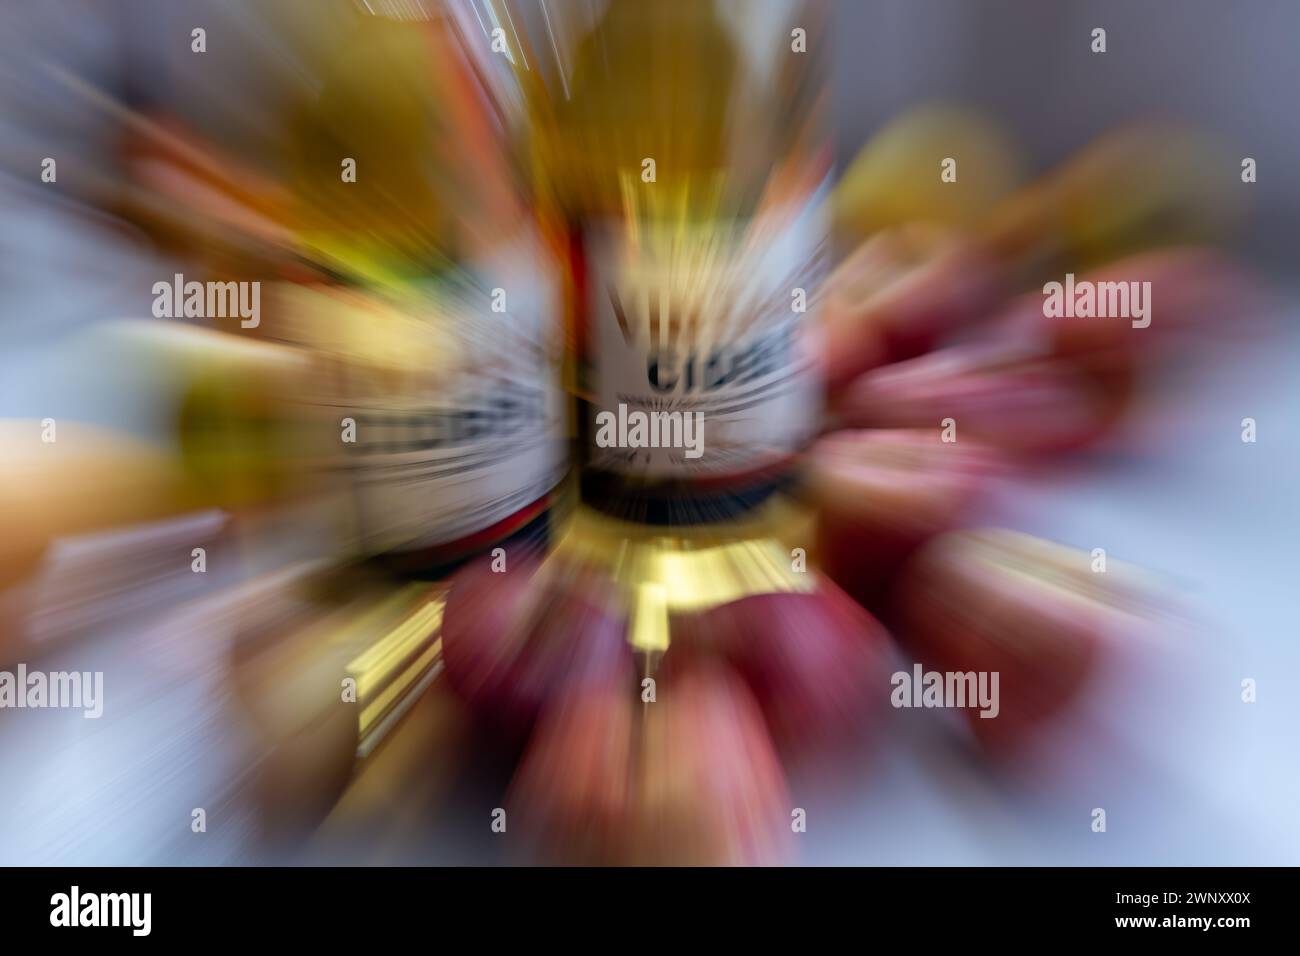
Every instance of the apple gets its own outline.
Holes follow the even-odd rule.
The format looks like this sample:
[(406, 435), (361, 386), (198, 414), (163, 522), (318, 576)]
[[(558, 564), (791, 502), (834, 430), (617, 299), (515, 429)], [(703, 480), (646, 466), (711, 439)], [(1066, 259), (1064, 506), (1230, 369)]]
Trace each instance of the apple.
[(929, 538), (966, 520), (974, 511), (984, 489), (1009, 466), (1003, 455), (971, 438), (946, 444), (937, 429), (841, 430), (825, 436), (812, 448), (805, 465), (805, 488), (817, 511), (815, 555), (821, 569), (849, 593), (872, 608), (878, 607), (895, 571), (915, 548)]
[(1241, 215), (1243, 190), (1224, 184), (1223, 169), (1238, 167), (1238, 159), (1200, 132), (1179, 125), (1134, 123), (1106, 132), (1047, 174), (995, 208), (982, 229), (987, 247), (1030, 285), (1061, 278), (1066, 271), (1082, 274), (1113, 260), (1147, 249), (1215, 240), (1227, 234)]
[[(1023, 178), (1018, 148), (992, 119), (966, 107), (928, 104), (908, 111), (881, 128), (863, 148), (841, 178), (833, 197), (834, 226), (837, 237), (863, 239), (885, 228), (911, 222), (942, 223), (971, 228), (985, 221), (999, 201), (1013, 190)], [(959, 160), (956, 178), (942, 178), (941, 161), (948, 156)]]
[(506, 571), (492, 571), (492, 559), (484, 557), (470, 563), (452, 576), (444, 612), (442, 633), (445, 674), (450, 685), (473, 711), (490, 722), (515, 729), (529, 725), (541, 704), (536, 688), (520, 688), (516, 671), (538, 598), (537, 573), (541, 562), (536, 558), (507, 561)]
[(6, 531), (0, 538), (0, 587), (21, 580), (36, 569), (50, 541), (59, 537), (166, 518), (210, 503), (194, 493), (176, 458), (164, 448), (114, 430), (71, 421), (55, 421), (54, 441), (44, 441), (45, 426), (40, 420), (0, 419), (0, 443), (6, 450), (0, 458), (0, 501), (6, 510)]
[(1146, 318), (1127, 315), (1096, 317), (1072, 315), (1044, 316), (1045, 292), (1033, 291), (1008, 304), (989, 326), (989, 338), (1007, 351), (1023, 350), (1026, 356), (1016, 367), (1048, 369), (1058, 382), (1084, 383), (1074, 389), (1089, 396), (1097, 426), (1074, 434), (1063, 428), (1052, 441), (1035, 442), (1038, 450), (1074, 446), (1113, 436), (1113, 426), (1130, 413), (1155, 407), (1154, 401), (1136, 405), (1146, 386), (1167, 383), (1167, 370), (1184, 374), (1199, 362), (1222, 361), (1230, 351), (1255, 342), (1269, 331), (1264, 322), (1266, 300), (1260, 283), (1227, 257), (1211, 249), (1184, 247), (1137, 254), (1075, 277), (1075, 287), (1088, 282), (1094, 289), (1115, 288), (1114, 283), (1141, 283)]
[(634, 820), (629, 832), (630, 862), (642, 865), (764, 865), (784, 862), (792, 851), (791, 806), (784, 773), (758, 704), (742, 679), (733, 670), (714, 660), (678, 672), (660, 688), (657, 702), (647, 705), (639, 742), (639, 763), (633, 799)]
[(828, 388), (834, 394), (866, 370), (926, 353), (948, 335), (989, 315), (999, 302), (1000, 278), (994, 260), (961, 235), (922, 222), (887, 229), (864, 242), (833, 272), (823, 288), (820, 316), (824, 373)]
[(938, 537), (922, 548), (901, 572), (895, 595), (897, 635), (926, 668), (946, 672), (997, 672), (999, 676), (999, 714), (987, 719), (971, 708), (962, 712), (978, 738), (992, 749), (1017, 748), (1069, 712), (1105, 655), (1122, 651), (1127, 641), (1150, 627), (1148, 611), (1157, 604), (1122, 565), (1094, 573), (1091, 554), (1007, 530), (982, 529), (954, 532)]
[(556, 698), (537, 724), (506, 797), (507, 833), (520, 833), (527, 850), (549, 862), (602, 865), (623, 863), (633, 819), (632, 795), (638, 700), (630, 687), (618, 687), (611, 684)]
[(36, 646), (29, 631), (30, 615), (39, 608), (42, 567), (52, 542), (58, 539), (173, 517), (209, 503), (194, 491), (176, 457), (163, 448), (111, 429), (61, 419), (54, 423), (53, 441), (44, 441), (45, 423), (35, 419), (0, 420), (0, 498), (7, 520), (0, 538), (0, 667), (50, 649)]
[(821, 578), (810, 592), (778, 592), (754, 594), (696, 614), (677, 614), (672, 620), (672, 641), (659, 673), (670, 690), (681, 674), (725, 660), (748, 682), (782, 756), (792, 759), (821, 756), (868, 738), (876, 722), (872, 718), (872, 688), (884, 685), (890, 641), (882, 625), (830, 581)]
[(1123, 404), (1081, 364), (1059, 359), (1013, 343), (956, 346), (869, 372), (849, 386), (835, 408), (838, 420), (848, 426), (866, 428), (929, 428), (938, 436), (947, 419), (954, 421), (957, 442), (970, 438), (1013, 452), (1065, 451), (1086, 445), (1104, 435), (1121, 413)]
[[(1204, 247), (1175, 247), (1131, 255), (1075, 277), (1076, 288), (1082, 283), (1149, 283), (1150, 325), (1136, 327), (1131, 316), (1084, 317), (1073, 315), (1045, 317), (1045, 292), (1037, 289), (1009, 303), (992, 323), (991, 332), (996, 339), (1037, 345), (1053, 357), (1088, 363), (1115, 352), (1141, 368), (1166, 357), (1179, 346), (1207, 339), (1223, 344), (1241, 336), (1243, 325), (1259, 317), (1264, 300), (1260, 284), (1243, 268), (1221, 252)], [(1064, 282), (1064, 273), (1052, 281)]]
[(610, 593), (609, 583), (592, 576), (570, 577), (555, 559), (542, 566), (536, 557), (526, 556), (507, 562), (507, 571), (494, 572), (492, 558), (482, 558), (453, 576), (443, 624), (443, 652), (448, 680), (466, 703), (489, 722), (510, 733), (525, 732), (552, 696), (604, 681), (631, 683), (632, 659), (621, 614), (602, 600)]
[(642, 703), (634, 687), (605, 683), (553, 700), (540, 720), (507, 797), (508, 821), (517, 821), (523, 844), (545, 862), (634, 865), (716, 865), (782, 862), (789, 848), (791, 810), (783, 773), (756, 701), (739, 676), (716, 661), (697, 665), (673, 675), (652, 703)]

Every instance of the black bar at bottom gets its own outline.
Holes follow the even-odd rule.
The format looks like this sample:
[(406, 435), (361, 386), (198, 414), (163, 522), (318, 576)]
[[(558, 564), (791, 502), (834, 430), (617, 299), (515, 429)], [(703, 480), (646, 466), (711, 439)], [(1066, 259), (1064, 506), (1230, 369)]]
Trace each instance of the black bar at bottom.
[(1226, 943), (1285, 932), (1291, 920), (1294, 869), (1165, 868), (660, 870), (504, 869), (93, 869), (0, 870), (0, 924), (6, 943), (78, 934), (79, 943), (150, 938), (171, 942), (272, 941), (370, 947), (379, 942), (421, 940), (424, 946), (466, 946), (468, 933), (483, 945), (520, 932), (535, 942), (567, 942), (588, 932), (616, 947), (631, 934), (643, 942), (696, 939), (721, 933), (731, 940), (752, 935), (762, 939), (774, 921), (797, 933), (873, 938), (957, 939), (973, 942), (1096, 938), (1183, 942), (1196, 937)]

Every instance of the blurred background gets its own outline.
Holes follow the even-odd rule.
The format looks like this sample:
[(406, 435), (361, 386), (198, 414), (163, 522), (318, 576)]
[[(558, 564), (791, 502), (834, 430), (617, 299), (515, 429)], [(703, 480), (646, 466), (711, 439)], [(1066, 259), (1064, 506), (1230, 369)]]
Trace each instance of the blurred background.
[[(1093, 0), (1067, 4), (1035, 4), (1008, 0), (971, 3), (924, 0), (918, 3), (837, 4), (835, 91), (840, 160), (846, 162), (870, 133), (910, 104), (952, 100), (988, 111), (1016, 135), (1035, 169), (1057, 163), (1101, 132), (1127, 120), (1162, 118), (1183, 120), (1274, 157), (1287, 165), (1300, 149), (1300, 131), (1285, 119), (1290, 91), (1296, 88), (1296, 67), (1282, 53), (1286, 23), (1296, 15), (1290, 4), (1261, 0), (1233, 9), (1204, 0), (1139, 5)], [(1284, 269), (1295, 264), (1291, 248), (1298, 201), (1295, 184), (1280, 176), (1274, 183), (1259, 179), (1250, 233), (1242, 237), (1253, 255)], [(1078, 38), (1104, 26), (1112, 43), (1101, 61)]]
[[(879, 234), (931, 218), (1011, 260), (995, 294), (945, 259), (918, 284), (998, 323), (943, 318), (943, 335), (829, 373), (828, 413), (809, 403), (806, 431), (915, 429), (902, 384), (880, 370), (1016, 329), (1015, 298), (1050, 277), (1192, 242), (1214, 257), (1169, 263), (1154, 304), (1184, 311), (1191, 341), (1130, 369), (1125, 345), (1081, 346), (1037, 377), (994, 382), (973, 444), (997, 459), (952, 465), (890, 449), (861, 453), (900, 472), (883, 480), (836, 466), (834, 443), (796, 449), (795, 485), (739, 519), (677, 533), (639, 527), (627, 507), (592, 507), (581, 419), (589, 394), (572, 236), (610, 210), (577, 145), (609, 124), (604, 104), (576, 111), (584, 37), (617, 37), (601, 0), (445, 3), (436, 44), (351, 58), (358, 21), (427, 22), (425, 5), (281, 0), (49, 0), (0, 10), (0, 514), (0, 670), (104, 672), (105, 712), (0, 709), (0, 864), (454, 863), (581, 862), (876, 864), (1293, 864), (1300, 853), (1300, 708), (1293, 531), (1300, 526), (1295, 241), (1300, 232), (1300, 130), (1295, 121), (1294, 3), (897, 0), (828, 3), (821, 67), (829, 101), (823, 129), (773, 132), (808, 182), (830, 167), (835, 254), (819, 305), (853, 343), (865, 340), (884, 279), (854, 256)], [(1024, 675), (1026, 742), (982, 741), (951, 712), (843, 708), (852, 729), (815, 760), (805, 757), (823, 734), (802, 697), (888, 696), (888, 683), (822, 684), (837, 669), (882, 675), (955, 653), (932, 634), (986, 632), (930, 613), (963, 586), (974, 616), (1016, 639), (1004, 670)], [(689, 72), (690, 18), (652, 10), (669, 119), (683, 154), (701, 157), (700, 115), (745, 87)], [(153, 284), (175, 275), (261, 283), (261, 327), (159, 319)], [(1085, 440), (998, 426), (1041, 400), (1052, 423), (1073, 409), (1066, 373), (1113, 385), (1116, 364), (1136, 396)], [(769, 42), (804, 15), (795, 3), (737, 0), (717, 6), (738, 60), (784, 82)], [(816, 609), (680, 623), (733, 597), (804, 592), (853, 604), (825, 616), (872, 637), (871, 661), (822, 637)], [(432, 405), (472, 448), (469, 457), (402, 458), (402, 414)], [(328, 188), (309, 163), (313, 150), (362, 156), (362, 199), (312, 204)], [(1131, 637), (1124, 653), (1090, 655), (1086, 686), (1060, 677), (1074, 658), (1038, 640), (1057, 633), (1089, 647)], [(867, 518), (845, 559), (827, 531), (875, 493), (907, 517)], [(906, 179), (914, 164), (937, 169), (952, 149), (965, 191), (951, 204)], [(766, 629), (778, 650), (698, 652), (696, 633)], [(393, 431), (340, 464), (336, 411)], [(436, 174), (427, 192), (369, 187), (369, 171), (426, 182), (399, 157), (423, 148)], [(666, 718), (646, 717), (641, 677), (686, 690)], [(504, 544), (519, 597), (500, 598), (486, 554)], [(1112, 586), (1071, 579), (1100, 546), (1114, 563)], [(796, 546), (809, 549), (818, 584), (774, 570)], [(604, 698), (609, 672), (627, 679), (639, 716)], [(525, 290), (500, 326), (487, 302), (499, 286)], [(44, 419), (57, 421), (59, 459), (36, 461)], [(889, 496), (934, 474), (937, 500)], [(776, 151), (754, 125), (727, 148)], [(1140, 131), (1112, 154), (1088, 150), (1123, 128)], [(504, 807), (528, 848), (492, 827)], [(516, 405), (479, 394), (483, 371)], [(1035, 538), (985, 536), (959, 528), (1008, 528)], [(807, 832), (789, 833), (792, 808), (806, 811)], [(1257, 160), (1258, 181), (1242, 183), (1241, 158)], [(43, 158), (57, 157), (57, 180), (41, 181)], [(799, 193), (767, 163), (759, 176)], [(340, 674), (358, 695), (339, 709)]]

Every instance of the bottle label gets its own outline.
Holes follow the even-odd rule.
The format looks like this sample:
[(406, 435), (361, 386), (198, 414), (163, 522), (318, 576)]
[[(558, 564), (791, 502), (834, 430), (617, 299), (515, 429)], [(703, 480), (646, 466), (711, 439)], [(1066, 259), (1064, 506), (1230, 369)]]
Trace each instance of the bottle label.
[(645, 222), (597, 225), (586, 236), (590, 317), (591, 463), (598, 468), (632, 477), (667, 479), (717, 479), (738, 477), (777, 465), (799, 450), (815, 431), (821, 394), (810, 332), (829, 252), (820, 192), (806, 205), (776, 207), (742, 221), (702, 223)]
[(535, 248), (517, 247), (474, 269), (458, 268), (455, 277), (427, 289), (427, 300), (402, 306), (406, 314), (382, 347), (387, 353), (347, 363), (345, 407), (356, 423), (355, 441), (348, 457), (362, 546), (372, 552), (424, 549), (454, 542), (506, 520), (543, 498), (565, 474), (565, 408), (559, 382), (561, 345), (557, 323), (556, 290), (551, 277), (540, 272)]

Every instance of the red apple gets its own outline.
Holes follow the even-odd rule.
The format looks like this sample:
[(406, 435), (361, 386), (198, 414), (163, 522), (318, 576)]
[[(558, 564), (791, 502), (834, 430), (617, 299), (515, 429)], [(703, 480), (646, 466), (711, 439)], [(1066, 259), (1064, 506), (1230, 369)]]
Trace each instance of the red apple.
[(511, 734), (526, 731), (553, 695), (565, 689), (603, 681), (631, 681), (631, 652), (625, 640), (622, 616), (603, 602), (610, 589), (592, 580), (561, 578), (565, 572), (554, 560), (544, 568), (532, 556), (507, 563), (505, 572), (492, 571), (493, 560), (486, 557), (454, 575), (443, 623), (444, 660), (450, 684), (479, 715)]
[(884, 230), (865, 242), (836, 269), (824, 286), (821, 313), (825, 377), (833, 393), (869, 369), (916, 356), (932, 349), (943, 337), (988, 315), (997, 305), (1000, 283), (994, 262), (956, 232), (919, 222)]
[(442, 636), (445, 673), (450, 686), (480, 716), (509, 728), (525, 727), (533, 720), (540, 703), (531, 690), (522, 692), (517, 685), (515, 670), (524, 645), (537, 593), (536, 580), (539, 562), (534, 559), (510, 561), (507, 555), (506, 570), (494, 573), (491, 558), (478, 559), (453, 575), (443, 617)]
[(629, 832), (630, 862), (643, 865), (758, 865), (784, 862), (792, 848), (791, 807), (784, 775), (757, 703), (743, 681), (729, 669), (716, 662), (678, 672), (660, 688), (656, 703), (646, 705), (639, 743), (639, 760), (634, 799), (635, 821)]
[(655, 703), (643, 704), (634, 687), (595, 686), (553, 700), (538, 725), (508, 796), (509, 821), (516, 821), (524, 844), (545, 862), (650, 865), (719, 865), (781, 862), (788, 848), (791, 809), (781, 768), (757, 705), (740, 677), (716, 662), (680, 672), (662, 686)]
[(957, 531), (934, 539), (911, 560), (900, 575), (896, 594), (898, 634), (926, 669), (944, 672), (996, 672), (1000, 675), (998, 716), (986, 719), (970, 708), (963, 713), (980, 739), (996, 748), (1024, 743), (1071, 708), (1103, 653), (1117, 648), (1144, 623), (1140, 610), (1153, 604), (1136, 600), (1130, 575), (1119, 566), (1102, 573), (1092, 571), (1092, 555), (1008, 530)]
[(823, 571), (854, 597), (874, 608), (888, 589), (889, 580), (908, 555), (925, 540), (958, 524), (970, 516), (984, 488), (1008, 466), (1000, 453), (972, 439), (943, 443), (939, 430), (847, 430), (831, 433), (815, 445), (807, 460), (806, 484), (818, 510), (816, 557)]
[(990, 345), (962, 345), (875, 370), (857, 379), (845, 392), (837, 406), (838, 419), (848, 426), (872, 428), (926, 428), (938, 435), (946, 419), (953, 419), (958, 442), (969, 437), (1010, 451), (1035, 452), (1066, 450), (1084, 445), (1103, 435), (1123, 408), (1081, 365), (1014, 344), (1000, 343)]
[(539, 721), (507, 795), (507, 833), (518, 833), (523, 846), (546, 862), (598, 865), (617, 864), (625, 859), (633, 815), (631, 797), (633, 784), (636, 710), (641, 704), (631, 688), (605, 685), (556, 698)]
[[(1183, 346), (1218, 341), (1221, 345), (1239, 339), (1260, 314), (1263, 297), (1259, 284), (1245, 271), (1220, 252), (1208, 248), (1178, 247), (1143, 253), (1118, 260), (1075, 277), (1075, 288), (1084, 282), (1098, 286), (1104, 283), (1150, 283), (1146, 318), (1131, 315), (1085, 316), (1072, 315), (1045, 316), (1046, 293), (1037, 289), (1010, 303), (993, 323), (993, 334), (1003, 340), (1037, 344), (1049, 355), (1089, 364), (1110, 353), (1118, 353), (1139, 371)], [(1064, 283), (1064, 274), (1052, 280)]]
[(693, 615), (674, 616), (672, 641), (661, 672), (670, 691), (682, 674), (708, 665), (709, 659), (728, 661), (748, 681), (781, 753), (794, 758), (822, 755), (867, 738), (876, 723), (872, 718), (873, 691), (887, 683), (889, 640), (884, 628), (866, 611), (828, 580), (820, 579), (812, 591), (755, 594)]

